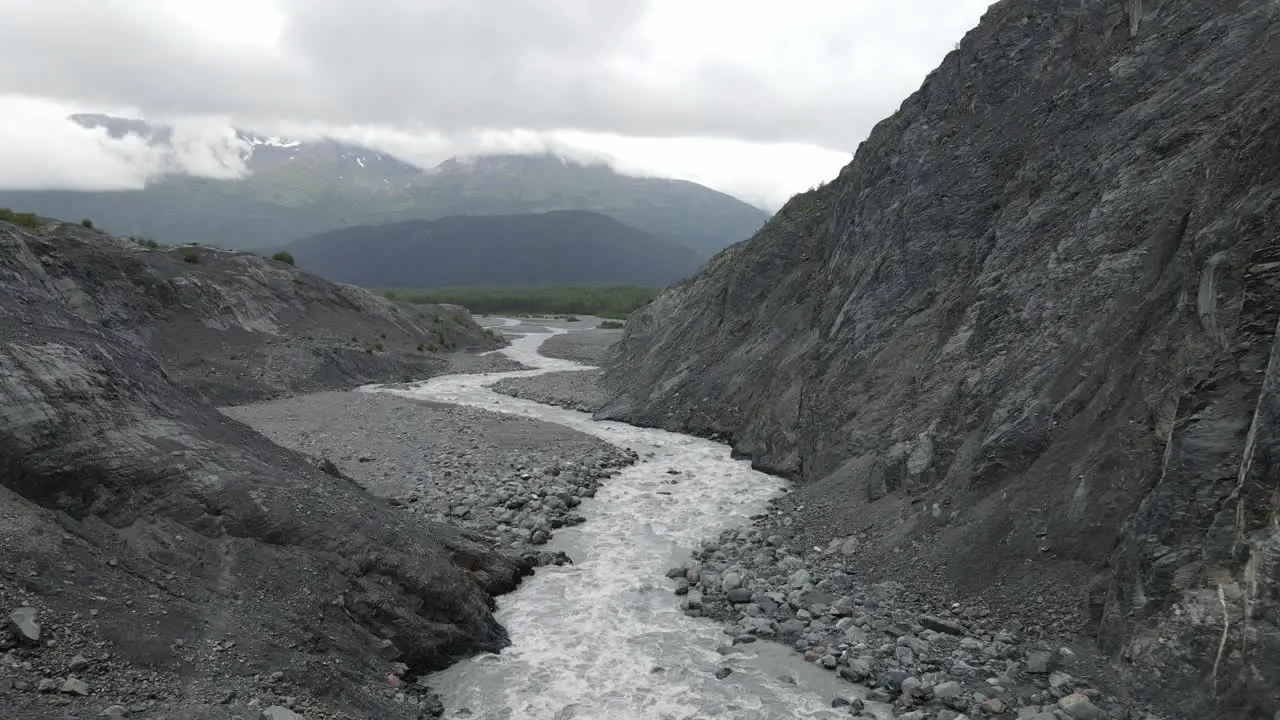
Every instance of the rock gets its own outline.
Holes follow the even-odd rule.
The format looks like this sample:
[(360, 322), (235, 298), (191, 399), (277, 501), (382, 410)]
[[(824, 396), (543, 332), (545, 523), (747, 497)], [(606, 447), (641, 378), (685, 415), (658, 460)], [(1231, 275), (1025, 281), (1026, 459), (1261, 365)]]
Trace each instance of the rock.
[(1102, 711), (1094, 705), (1084, 693), (1074, 693), (1060, 699), (1057, 704), (1060, 710), (1073, 720), (1100, 720), (1105, 717)]
[(751, 602), (752, 595), (751, 591), (744, 588), (734, 588), (727, 593), (728, 600), (732, 603), (737, 604), (743, 604)]
[(271, 705), (260, 712), (260, 720), (305, 720), (304, 717), (286, 707), (279, 705)]
[(1055, 671), (1050, 674), (1049, 679), (1049, 685), (1051, 688), (1060, 689), (1068, 687), (1072, 684), (1074, 678), (1065, 672)]
[(43, 678), (38, 681), (37, 688), (38, 692), (45, 693), (49, 693), (57, 691), (62, 684), (59, 680), (52, 678)]
[(9, 625), (14, 634), (20, 641), (30, 645), (39, 643), (41, 627), (37, 621), (38, 613), (34, 607), (21, 607), (9, 613)]
[(811, 582), (811, 576), (809, 572), (803, 568), (793, 573), (788, 580), (788, 586), (795, 588), (800, 588)]
[(917, 677), (913, 676), (909, 676), (902, 681), (900, 688), (903, 694), (914, 697), (919, 697), (923, 695), (923, 682)]
[(921, 615), (918, 619), (919, 624), (928, 629), (947, 634), (959, 636), (964, 636), (964, 628), (958, 623), (951, 620), (945, 619), (930, 615)]
[(1034, 674), (1048, 674), (1053, 670), (1056, 665), (1056, 660), (1053, 652), (1046, 651), (1033, 651), (1026, 654), (1026, 672)]
[(914, 653), (908, 646), (896, 646), (894, 652), (895, 657), (903, 666), (912, 666), (915, 662), (915, 658)]
[(881, 679), (880, 684), (895, 692), (900, 692), (904, 682), (909, 676), (907, 673), (896, 670), (885, 672)]
[(1004, 702), (998, 698), (991, 698), (983, 701), (980, 706), (984, 713), (992, 715), (997, 715), (1005, 712), (1006, 707)]
[(111, 720), (119, 720), (128, 717), (129, 711), (123, 705), (113, 705), (106, 708), (99, 716)]
[(66, 678), (59, 691), (65, 694), (73, 694), (82, 696), (86, 696), (90, 693), (87, 684), (78, 678), (73, 676)]
[(804, 621), (797, 619), (791, 619), (780, 623), (779, 628), (781, 632), (789, 634), (794, 634), (803, 632), (806, 628), (806, 624)]
[(728, 667), (721, 667), (716, 671), (715, 676), (718, 680), (722, 680), (726, 678), (732, 674), (733, 670)]
[(962, 685), (955, 681), (947, 681), (936, 685), (933, 687), (933, 694), (935, 698), (945, 701), (957, 698), (963, 691)]
[(839, 548), (840, 553), (847, 556), (855, 554), (859, 547), (859, 543), (856, 537), (850, 536), (842, 542)]
[(73, 672), (78, 672), (83, 671), (89, 668), (90, 663), (82, 654), (76, 654), (70, 661), (68, 665), (68, 669)]

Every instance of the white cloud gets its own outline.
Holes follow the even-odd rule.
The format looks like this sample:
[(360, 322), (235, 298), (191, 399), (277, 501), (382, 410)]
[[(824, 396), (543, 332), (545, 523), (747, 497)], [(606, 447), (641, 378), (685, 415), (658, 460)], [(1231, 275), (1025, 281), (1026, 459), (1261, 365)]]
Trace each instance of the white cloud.
[(241, 177), (246, 170), (241, 155), (244, 145), (238, 142), (225, 119), (207, 118), (186, 121), (175, 125), (172, 145), (165, 147), (151, 146), (143, 139), (133, 135), (112, 139), (103, 128), (86, 128), (67, 119), (73, 108), (57, 103), (34, 98), (0, 96), (0, 155), (5, 161), (0, 167), (0, 189), (46, 189), (69, 188), (89, 190), (137, 189), (143, 186), (147, 179), (166, 174), (184, 174), (218, 178)]
[[(834, 175), (836, 158), (847, 158), (876, 122), (894, 110), (978, 19), (991, 0), (696, 0), (433, 0), (58, 0), (7, 0), (0, 41), (8, 56), (32, 58), (20, 72), (0, 73), (0, 96), (43, 97), (90, 108), (131, 106), (150, 119), (220, 117), (246, 127), (301, 124), (328, 132), (364, 132), (437, 158), (481, 148), (509, 149), (550, 145), (607, 154), (634, 171), (679, 175), (771, 202)], [(95, 155), (74, 172), (42, 167), (27, 147), (23, 165), (0, 168), (0, 184), (132, 182), (168, 167), (192, 167), (212, 174), (236, 171), (227, 138), (209, 120), (197, 135), (213, 142), (208, 152), (189, 143), (177, 156), (121, 167), (139, 148), (103, 147), (72, 128), (25, 128), (15, 134), (33, 140), (49, 132), (63, 138), (59, 158), (74, 149)]]

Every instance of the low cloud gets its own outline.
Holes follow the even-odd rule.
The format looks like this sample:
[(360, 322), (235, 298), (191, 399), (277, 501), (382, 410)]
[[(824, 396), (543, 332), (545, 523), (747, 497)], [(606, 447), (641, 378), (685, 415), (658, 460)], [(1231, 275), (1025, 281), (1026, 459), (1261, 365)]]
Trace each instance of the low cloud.
[(0, 97), (0, 157), (5, 158), (0, 170), (0, 189), (58, 189), (113, 190), (142, 188), (148, 179), (169, 174), (178, 174), (227, 179), (243, 176), (247, 170), (241, 156), (248, 146), (238, 141), (225, 120), (202, 118), (175, 124), (171, 144), (155, 147), (136, 134), (112, 139), (104, 128), (87, 128), (67, 118), (70, 110), (67, 106), (34, 98)]

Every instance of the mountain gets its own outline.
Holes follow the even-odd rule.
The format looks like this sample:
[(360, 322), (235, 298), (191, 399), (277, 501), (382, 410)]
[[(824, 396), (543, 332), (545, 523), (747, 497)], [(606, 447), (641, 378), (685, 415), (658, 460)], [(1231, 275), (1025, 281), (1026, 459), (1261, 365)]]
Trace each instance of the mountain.
[[(214, 408), (238, 387), (238, 400), (268, 397), (278, 391), (349, 386), (382, 378), (438, 374), (447, 362), (415, 351), (414, 344), (444, 325), (455, 342), (484, 350), (499, 346), (459, 308), (402, 306), (252, 255), (192, 248), (152, 248), (75, 225), (50, 222), (30, 231), (0, 221), (0, 455), (5, 468), (0, 474), (0, 606), (31, 621), (22, 636), (4, 629), (5, 650), (28, 657), (0, 699), (6, 717), (54, 717), (46, 695), (22, 691), (37, 673), (64, 673), (71, 662), (85, 696), (92, 692), (92, 714), (117, 701), (130, 706), (129, 716), (209, 718), (257, 714), (265, 708), (243, 709), (261, 686), (252, 673), (282, 672), (292, 694), (325, 698), (329, 716), (421, 718), (419, 707), (367, 689), (386, 675), (378, 667), (399, 659), (417, 675), (479, 651), (496, 652), (509, 642), (492, 613), (494, 595), (514, 589), (529, 566), (472, 534), (406, 513), (310, 458), (278, 446)], [(383, 338), (376, 350), (348, 345), (353, 329)]]
[(1008, 0), (993, 4), (979, 24), (892, 116), (880, 122), (834, 182), (794, 198), (750, 240), (728, 249), (631, 317), (607, 381), (616, 397), (598, 416), (725, 437), (758, 467), (793, 477), (800, 483), (786, 504), (800, 520), (776, 531), (801, 552), (853, 534), (859, 540), (845, 571), (869, 580), (891, 578), (947, 607), (981, 607), (1022, 617), (1027, 629), (1061, 618), (1092, 637), (1169, 717), (1271, 718), (1280, 708), (1280, 340), (1280, 80), (1274, 49), (1280, 6), (1273, 2), (1052, 3)]
[(533, 285), (567, 283), (611, 282), (655, 286), (667, 285), (694, 272), (702, 259), (691, 249), (645, 233), (599, 213), (580, 211), (557, 211), (541, 214), (462, 216), (342, 229), (295, 242), (286, 248), (304, 269), (334, 280), (367, 286), (417, 288), (478, 285)]
[[(367, 147), (333, 140), (297, 141), (239, 130), (226, 139), (227, 152), (239, 157), (249, 172), (242, 179), (214, 179), (172, 174), (151, 180), (144, 189), (97, 192), (54, 190), (0, 191), (0, 204), (54, 217), (91, 218), (99, 226), (121, 234), (150, 236), (164, 242), (203, 244), (239, 248), (272, 248), (305, 237), (345, 227), (461, 215), (509, 214), (571, 210), (597, 211), (644, 231), (680, 242), (705, 257), (757, 230), (769, 214), (731, 196), (688, 181), (633, 177), (618, 173), (606, 165), (574, 162), (554, 155), (505, 155), (450, 159), (427, 171)], [(72, 118), (85, 127), (102, 128), (112, 137), (136, 136), (155, 146), (174, 147), (173, 131), (137, 120), (100, 115), (77, 115)]]

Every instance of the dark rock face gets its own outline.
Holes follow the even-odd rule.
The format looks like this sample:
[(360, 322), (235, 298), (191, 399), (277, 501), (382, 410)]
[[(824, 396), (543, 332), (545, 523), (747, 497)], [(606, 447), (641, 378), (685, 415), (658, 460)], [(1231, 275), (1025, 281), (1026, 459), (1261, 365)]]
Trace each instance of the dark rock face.
[(796, 540), (810, 546), (859, 532), (869, 573), (937, 579), (943, 592), (1020, 602), (1061, 600), (1092, 612), (1078, 624), (1171, 701), (1184, 689), (1203, 712), (1271, 714), (1280, 708), (1280, 540), (1277, 536), (1277, 318), (1280, 313), (1280, 88), (1274, 32), (1280, 9), (1274, 2), (1041, 3), (1002, 1), (891, 118), (881, 122), (836, 181), (791, 200), (754, 238), (724, 251), (693, 277), (632, 317), (607, 381), (617, 396), (599, 416), (725, 437), (760, 467), (800, 479)]
[[(272, 272), (258, 259), (241, 268), (248, 278), (238, 292), (230, 276), (155, 278), (164, 269), (109, 245), (120, 241), (103, 235), (97, 249), (58, 230), (40, 237), (0, 223), (0, 463), (0, 598), (13, 603), (15, 595), (39, 601), (41, 626), (63, 644), (86, 631), (110, 643), (113, 661), (173, 674), (170, 699), (177, 703), (210, 702), (235, 679), (276, 672), (343, 708), (362, 707), (361, 715), (407, 718), (408, 711), (366, 691), (381, 662), (397, 659), (416, 672), (441, 667), (456, 658), (506, 645), (506, 632), (491, 616), (492, 596), (517, 586), (521, 568), (477, 539), (446, 526), (430, 524), (371, 498), (348, 480), (333, 477), (222, 414), (177, 384), (197, 372), (160, 364), (155, 335), (190, 330), (189, 342), (207, 342), (216, 332), (198, 333), (200, 323), (232, 322), (250, 307), (259, 321), (282, 323), (295, 306), (274, 306), (274, 294), (251, 283), (272, 283)], [(34, 692), (10, 700), (37, 704), (8, 708), (24, 718), (49, 713)], [(332, 286), (313, 290), (329, 293), (336, 303), (376, 303), (374, 298)], [(178, 310), (202, 299), (209, 313), (178, 317)], [(150, 312), (167, 292), (171, 314)], [(142, 286), (132, 299), (112, 291), (132, 284)], [(383, 317), (390, 328), (399, 311), (383, 308)], [(201, 348), (216, 358), (219, 345)]]

